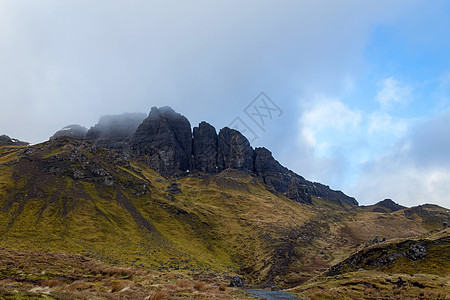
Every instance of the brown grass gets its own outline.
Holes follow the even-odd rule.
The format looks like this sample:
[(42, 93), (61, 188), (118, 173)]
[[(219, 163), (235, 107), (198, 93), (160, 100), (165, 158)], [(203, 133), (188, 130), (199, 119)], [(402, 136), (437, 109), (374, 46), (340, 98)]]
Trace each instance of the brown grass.
[(120, 291), (127, 286), (127, 284), (123, 282), (119, 281), (115, 281), (115, 283), (114, 281), (111, 287), (113, 293), (114, 292), (118, 292)]
[(201, 281), (196, 281), (194, 285), (194, 289), (198, 290), (199, 291), (206, 291), (207, 289), (207, 284), (205, 282)]
[(190, 281), (185, 279), (182, 279), (177, 281), (176, 285), (181, 288), (186, 288), (191, 287), (191, 283)]
[(48, 280), (44, 280), (41, 282), (41, 286), (45, 287), (46, 286), (51, 288), (53, 287), (62, 285), (62, 282), (60, 280), (56, 279), (52, 279)]
[(219, 286), (219, 291), (225, 291), (227, 286), (225, 285), (227, 284), (221, 283)]
[(152, 292), (146, 299), (151, 300), (160, 300), (167, 299), (169, 298), (169, 294), (165, 291), (154, 291), (156, 292)]

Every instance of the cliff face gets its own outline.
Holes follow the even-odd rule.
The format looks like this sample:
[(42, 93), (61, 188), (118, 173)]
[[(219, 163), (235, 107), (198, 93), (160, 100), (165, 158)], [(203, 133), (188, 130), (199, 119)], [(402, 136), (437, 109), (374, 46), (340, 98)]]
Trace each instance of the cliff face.
[(183, 175), (188, 171), (198, 171), (212, 174), (216, 174), (228, 169), (235, 169), (250, 173), (261, 179), (273, 192), (278, 192), (295, 201), (303, 203), (311, 203), (311, 196), (322, 197), (339, 203), (342, 201), (351, 205), (358, 205), (357, 201), (341, 192), (333, 190), (322, 184), (309, 181), (283, 166), (275, 159), (267, 148), (252, 148), (247, 138), (238, 131), (227, 127), (222, 128), (218, 133), (214, 127), (206, 122), (202, 122), (191, 130), (191, 125), (188, 119), (167, 106), (162, 108), (153, 107), (147, 117), (143, 114), (133, 114), (127, 113), (120, 115), (103, 116), (96, 125), (90, 128), (86, 134), (86, 129), (78, 125), (71, 125), (55, 133), (52, 139), (65, 136), (83, 139), (93, 143), (97, 146), (114, 150), (114, 154), (123, 160), (127, 160), (131, 157), (141, 160), (162, 175), (171, 176)]
[(146, 161), (148, 165), (160, 173), (170, 175), (182, 171), (186, 171), (193, 167), (192, 152), (192, 139), (191, 126), (187, 118), (167, 107), (159, 108), (153, 107), (149, 115), (138, 127), (132, 139), (131, 145), (132, 153), (136, 157), (147, 156)]
[(337, 202), (342, 201), (352, 205), (358, 205), (357, 201), (341, 192), (332, 190), (327, 186), (309, 181), (284, 167), (274, 159), (270, 151), (264, 148), (253, 149), (246, 137), (236, 130), (226, 127), (221, 129), (218, 134), (213, 126), (205, 122), (201, 123), (191, 131), (191, 126), (187, 118), (168, 107), (157, 108), (153, 107), (148, 117), (140, 124), (131, 140), (132, 155), (145, 161), (151, 167), (163, 175), (177, 175), (189, 171), (198, 171), (215, 174), (229, 168), (250, 172), (254, 174), (275, 191), (280, 193), (293, 200), (303, 203), (311, 203), (311, 195), (326, 198)]
[(194, 127), (193, 132), (193, 148), (194, 168), (200, 171), (210, 173), (216, 173), (220, 171), (218, 165), (218, 137), (215, 128), (211, 125), (205, 122), (201, 122), (198, 127)]

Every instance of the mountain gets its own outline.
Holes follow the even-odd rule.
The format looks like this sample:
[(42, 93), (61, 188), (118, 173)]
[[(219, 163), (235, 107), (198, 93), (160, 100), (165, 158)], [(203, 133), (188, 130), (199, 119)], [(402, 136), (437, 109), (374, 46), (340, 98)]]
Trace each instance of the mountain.
[(67, 126), (56, 132), (49, 138), (53, 139), (61, 137), (70, 137), (74, 138), (83, 139), (86, 135), (88, 131), (88, 129), (80, 125), (76, 124), (72, 124)]
[(0, 135), (0, 146), (13, 146), (11, 145), (18, 146), (24, 146), (29, 144), (29, 143), (21, 141), (17, 139), (11, 138), (9, 136), (5, 135)]
[(264, 148), (253, 149), (248, 141), (239, 131), (226, 127), (221, 129), (218, 134), (213, 126), (205, 122), (200, 123), (192, 132), (190, 123), (185, 117), (168, 107), (157, 108), (153, 107), (149, 115), (138, 127), (131, 141), (132, 155), (145, 163), (159, 173), (171, 176), (183, 174), (189, 171), (199, 171), (214, 174), (221, 172), (227, 169), (234, 169), (246, 171), (257, 176), (275, 191), (281, 193), (289, 198), (298, 202), (311, 203), (311, 196), (323, 197), (336, 202), (344, 202), (351, 205), (358, 205), (356, 200), (339, 191), (335, 191), (324, 185), (308, 181), (279, 164), (268, 150)]
[[(36, 251), (42, 255), (60, 258), (66, 254), (79, 260), (94, 260), (99, 263), (132, 270), (137, 273), (150, 269), (162, 276), (177, 278), (177, 274), (192, 281), (207, 277), (229, 279), (239, 275), (246, 285), (253, 285), (303, 288), (329, 269), (362, 250), (383, 241), (411, 240), (430, 232), (439, 230), (450, 221), (448, 209), (433, 205), (404, 208), (390, 201), (381, 202), (372, 207), (359, 206), (355, 199), (322, 184), (310, 182), (279, 164), (265, 147), (253, 149), (246, 138), (238, 131), (224, 127), (218, 133), (212, 125), (202, 122), (192, 130), (188, 120), (168, 107), (153, 108), (148, 116), (136, 115), (109, 116), (90, 129), (84, 138), (61, 136), (36, 145), (0, 143), (0, 249), (7, 255), (25, 255), (21, 251)], [(24, 293), (58, 295), (62, 286), (75, 284), (81, 278), (62, 266), (46, 275), (36, 276), (38, 270), (47, 272), (49, 267), (36, 260), (37, 269), (26, 269), (28, 273), (14, 273), (0, 268), (0, 281), (18, 282)], [(116, 280), (137, 289), (142, 276), (132, 275), (126, 279), (103, 274), (108, 285)], [(120, 298), (119, 294), (107, 294), (85, 281), (88, 298), (100, 294), (107, 298)], [(0, 293), (13, 293), (13, 285), (0, 288)], [(57, 280), (60, 284), (54, 288), (47, 286), (48, 280)], [(156, 292), (159, 287), (142, 283)], [(428, 260), (428, 254), (419, 258), (419, 262)], [(36, 287), (48, 289), (29, 292)], [(187, 297), (196, 295), (194, 289)], [(449, 231), (438, 231), (445, 236)], [(178, 289), (174, 297), (180, 297)]]

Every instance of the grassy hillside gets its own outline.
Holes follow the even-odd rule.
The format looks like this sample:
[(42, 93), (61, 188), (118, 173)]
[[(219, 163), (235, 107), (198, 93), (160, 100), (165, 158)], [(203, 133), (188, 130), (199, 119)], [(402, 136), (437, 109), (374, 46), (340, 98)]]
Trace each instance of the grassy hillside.
[(158, 271), (209, 272), (243, 275), (247, 283), (263, 284), (274, 283), (282, 287), (292, 287), (304, 282), (343, 260), (378, 236), (388, 239), (410, 238), (440, 227), (450, 217), (445, 209), (431, 206), (381, 213), (313, 197), (313, 205), (300, 204), (270, 191), (260, 180), (249, 174), (230, 169), (216, 175), (194, 173), (178, 178), (164, 178), (141, 162), (131, 161), (124, 155), (98, 148), (89, 143), (73, 139), (57, 139), (41, 144), (28, 147), (6, 146), (0, 148), (0, 246), (10, 249), (22, 249), (80, 254), (99, 261), (119, 266), (144, 268)]
[(64, 253), (43, 251), (17, 250), (5, 248), (0, 248), (0, 299), (147, 299), (151, 300), (166, 299), (193, 298), (224, 299), (249, 298), (243, 291), (228, 287), (229, 278), (208, 272), (193, 272), (188, 274), (177, 271), (167, 272), (161, 272), (139, 268), (111, 266), (84, 256)]
[(309, 297), (318, 299), (341, 298), (358, 298), (375, 297), (385, 299), (400, 299), (407, 298), (430, 299), (445, 299), (450, 293), (450, 287), (448, 279), (450, 267), (450, 229), (443, 229), (412, 239), (398, 239), (394, 241), (377, 243), (373, 245), (365, 247), (340, 263), (334, 266), (321, 275), (292, 290), (301, 297)]

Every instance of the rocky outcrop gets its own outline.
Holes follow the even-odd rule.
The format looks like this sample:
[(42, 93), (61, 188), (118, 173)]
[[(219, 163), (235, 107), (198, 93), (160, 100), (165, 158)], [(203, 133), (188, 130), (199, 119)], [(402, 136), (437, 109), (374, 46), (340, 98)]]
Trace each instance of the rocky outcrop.
[(249, 142), (239, 131), (225, 127), (220, 130), (218, 137), (218, 167), (220, 171), (224, 170), (228, 168), (236, 169), (241, 170), (247, 170), (252, 172), (254, 168), (254, 152)]
[(55, 133), (51, 139), (59, 137), (76, 137), (91, 142), (96, 146), (112, 149), (114, 154), (122, 161), (127, 161), (132, 156), (142, 161), (162, 175), (173, 176), (184, 174), (188, 171), (198, 171), (213, 174), (221, 172), (227, 169), (235, 169), (254, 174), (259, 178), (274, 192), (278, 192), (295, 201), (303, 203), (311, 203), (311, 196), (323, 197), (341, 204), (357, 205), (356, 200), (339, 191), (332, 190), (327, 186), (309, 181), (297, 174), (284, 167), (274, 159), (271, 152), (264, 148), (253, 149), (246, 137), (236, 130), (225, 127), (217, 133), (215, 128), (206, 122), (202, 122), (191, 131), (191, 125), (186, 117), (176, 112), (169, 107), (153, 108), (146, 118), (145, 114), (135, 113), (127, 113), (120, 115), (112, 115), (100, 117), (99, 123), (87, 130), (79, 125), (70, 125)]
[(265, 148), (255, 148), (254, 173), (263, 179), (264, 183), (272, 187), (277, 191), (284, 194), (287, 197), (298, 202), (305, 203), (311, 203), (311, 196), (323, 197), (336, 202), (342, 201), (351, 205), (358, 205), (358, 202), (352, 197), (346, 195), (340, 191), (336, 191), (329, 188), (329, 187), (319, 183), (311, 182), (299, 175), (284, 167), (277, 161), (273, 157), (271, 152)]
[(0, 146), (12, 146), (10, 145), (22, 146), (29, 145), (29, 143), (21, 141), (17, 139), (11, 138), (9, 136), (5, 135), (0, 135)]
[(120, 115), (110, 115), (102, 116), (99, 121), (95, 126), (90, 128), (85, 137), (86, 140), (92, 142), (98, 146), (111, 149), (129, 149), (129, 144), (139, 124), (145, 119), (146, 115), (142, 113), (125, 113)]
[(229, 286), (232, 287), (244, 287), (244, 282), (242, 278), (236, 275), (237, 276), (233, 276), (230, 282)]
[[(450, 245), (450, 238), (447, 236), (431, 240), (427, 239), (414, 240), (406, 239), (400, 242), (396, 241), (391, 242), (377, 243), (369, 247), (362, 249), (336, 265), (330, 268), (325, 274), (327, 276), (333, 276), (347, 272), (351, 272), (360, 269), (374, 269), (385, 268), (397, 263), (404, 268), (405, 266), (414, 265), (415, 272), (419, 273), (423, 272), (420, 264), (415, 263), (415, 261), (422, 260), (426, 260), (428, 252), (441, 253), (447, 251)], [(427, 264), (424, 264), (424, 268), (427, 268)]]
[[(394, 212), (403, 209), (407, 208), (396, 203), (390, 199), (385, 199), (383, 200), (374, 205), (378, 207), (373, 210), (374, 212), (381, 212), (380, 208), (385, 208), (390, 212)], [(378, 208), (378, 211), (377, 210)]]
[(193, 167), (192, 150), (192, 139), (191, 126), (187, 118), (177, 113), (169, 107), (165, 107), (159, 108), (153, 107), (149, 115), (138, 127), (132, 139), (132, 151), (133, 155), (143, 158), (149, 166), (153, 168), (158, 172), (167, 175), (172, 175), (182, 171), (186, 171)]
[(193, 152), (194, 166), (195, 170), (210, 173), (216, 173), (219, 171), (218, 164), (218, 137), (215, 128), (211, 125), (205, 122), (201, 122), (198, 127), (194, 127), (193, 132), (193, 146), (192, 150)]
[(84, 127), (77, 124), (74, 124), (66, 126), (65, 127), (55, 133), (50, 139), (54, 139), (60, 137), (69, 137), (73, 138), (84, 139), (88, 131), (88, 129)]
[(257, 148), (253, 150), (247, 138), (238, 131), (227, 127), (222, 128), (218, 134), (213, 126), (205, 122), (201, 122), (191, 133), (191, 127), (189, 122), (185, 117), (168, 107), (157, 108), (153, 107), (149, 115), (138, 127), (132, 139), (131, 151), (134, 156), (145, 161), (147, 165), (164, 175), (175, 175), (182, 174), (189, 170), (194, 170), (214, 174), (227, 169), (236, 169), (256, 174), (267, 186), (293, 200), (302, 203), (311, 203), (311, 196), (323, 197), (339, 203), (341, 201), (351, 205), (357, 205), (356, 200), (339, 191), (335, 191), (324, 185), (307, 181), (302, 177), (284, 167), (274, 159), (270, 151), (264, 148)]

